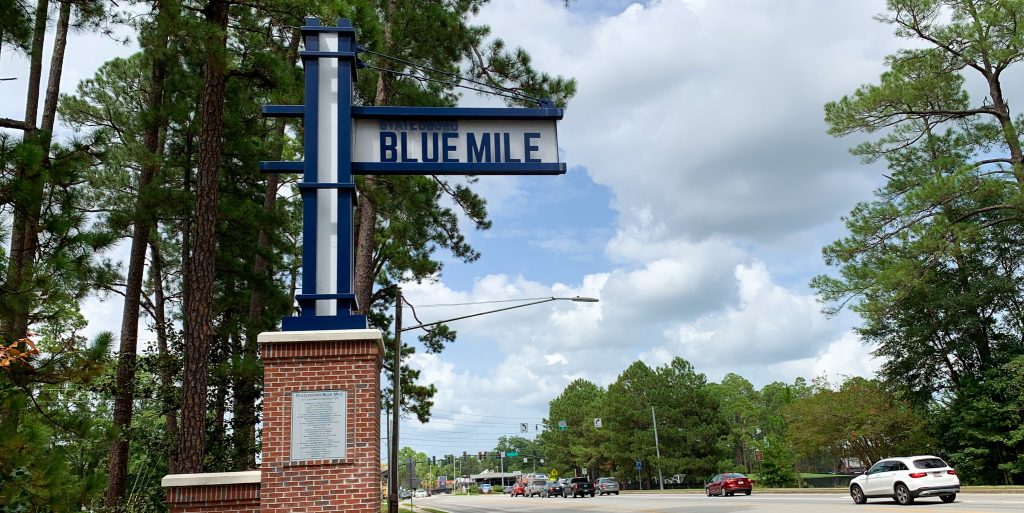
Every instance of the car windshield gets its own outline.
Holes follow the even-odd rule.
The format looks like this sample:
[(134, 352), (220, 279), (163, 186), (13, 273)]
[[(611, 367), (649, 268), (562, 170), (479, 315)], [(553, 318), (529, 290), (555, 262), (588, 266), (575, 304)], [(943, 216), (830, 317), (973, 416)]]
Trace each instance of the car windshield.
[(542, 480), (536, 480), (532, 483), (535, 485), (545, 485), (546, 483), (546, 481)]
[(740, 473), (729, 473), (724, 475), (725, 478), (745, 478), (746, 476)]
[(944, 468), (947, 466), (945, 462), (938, 458), (926, 458), (922, 459), (914, 460), (913, 463), (914, 467), (918, 469), (927, 469)]

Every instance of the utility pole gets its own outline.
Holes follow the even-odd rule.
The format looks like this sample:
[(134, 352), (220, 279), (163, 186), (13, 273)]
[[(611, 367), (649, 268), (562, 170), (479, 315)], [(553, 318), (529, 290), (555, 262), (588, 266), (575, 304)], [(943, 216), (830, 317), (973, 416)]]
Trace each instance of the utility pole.
[(398, 480), (399, 427), (400, 411), (400, 363), (402, 320), (402, 296), (400, 287), (396, 287), (395, 318), (395, 325), (392, 374), (392, 396), (393, 400), (391, 422), (391, 446), (389, 452), (389, 467), (390, 475), (388, 509), (388, 513), (399, 513)]
[(658, 467), (659, 486), (661, 490), (664, 490), (662, 475), (662, 472), (660, 464), (660, 450), (659, 446), (657, 428), (655, 411), (654, 406), (651, 406), (652, 414), (652, 422), (654, 426), (654, 435), (656, 447), (656, 452)]

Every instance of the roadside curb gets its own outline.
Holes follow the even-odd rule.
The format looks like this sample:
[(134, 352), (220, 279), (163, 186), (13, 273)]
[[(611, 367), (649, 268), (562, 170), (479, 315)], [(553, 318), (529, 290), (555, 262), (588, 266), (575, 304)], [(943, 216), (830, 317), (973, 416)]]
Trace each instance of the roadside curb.
[[(848, 488), (754, 488), (753, 493), (764, 494), (790, 494), (794, 493), (809, 494), (840, 494), (844, 495), (848, 493)], [(959, 493), (972, 494), (1024, 494), (1024, 486), (1001, 487), (989, 486), (964, 486)], [(705, 493), (703, 489), (687, 489), (683, 490), (621, 490), (623, 494), (703, 495)]]

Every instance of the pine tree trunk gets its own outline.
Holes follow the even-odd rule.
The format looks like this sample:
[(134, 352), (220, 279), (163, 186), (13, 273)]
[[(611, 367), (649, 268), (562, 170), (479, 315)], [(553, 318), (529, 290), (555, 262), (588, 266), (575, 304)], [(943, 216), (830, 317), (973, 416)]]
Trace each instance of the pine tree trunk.
[(120, 509), (126, 489), (128, 455), (134, 396), (140, 299), (145, 268), (145, 255), (149, 243), (152, 220), (146, 214), (152, 209), (147, 200), (149, 189), (158, 169), (161, 154), (160, 139), (164, 82), (166, 74), (167, 14), (158, 3), (156, 32), (159, 42), (153, 56), (147, 104), (147, 124), (143, 138), (145, 153), (139, 180), (123, 307), (117, 370), (116, 374), (113, 425), (117, 435), (108, 452), (108, 480), (104, 498), (105, 507), (114, 510)]
[(55, 36), (54, 45), (47, 84), (41, 128), (44, 137), (43, 154), (48, 157), (53, 128), (54, 128), (65, 52), (71, 12), (71, 0), (65, 0), (60, 3), (58, 21)]
[[(27, 333), (29, 323), (28, 319), (31, 308), (31, 294), (29, 282), (31, 281), (34, 250), (29, 244), (30, 213), (37, 210), (36, 201), (41, 205), (41, 198), (30, 198), (29, 202), (16, 200), (14, 204), (8, 265), (5, 283), (5, 302), (10, 313), (3, 321), (2, 340), (12, 341), (24, 337)], [(37, 126), (39, 95), (41, 79), (43, 51), (48, 14), (48, 0), (38, 0), (33, 31), (25, 115), (23, 140), (28, 140), (33, 136)], [(24, 183), (38, 175), (38, 170), (19, 167), (16, 172), (18, 181)]]
[[(360, 183), (362, 190), (357, 199), (358, 209), (358, 231), (356, 235), (356, 245), (354, 259), (354, 291), (358, 309), (365, 314), (372, 310), (372, 294), (375, 281), (373, 256), (375, 247), (376, 217), (376, 210), (370, 195), (377, 178), (367, 175)], [(375, 106), (384, 106), (390, 103), (393, 91), (391, 74), (379, 70), (374, 101)], [(394, 9), (394, 0), (388, 0), (382, 4), (383, 12), (381, 18), (383, 22), (383, 48), (390, 53), (393, 40), (391, 22)]]
[(206, 34), (204, 38), (205, 55), (203, 88), (200, 106), (201, 111), (195, 209), (194, 246), (187, 270), (189, 293), (186, 315), (181, 427), (179, 434), (179, 471), (185, 473), (200, 473), (203, 469), (207, 396), (207, 368), (214, 331), (213, 322), (213, 299), (219, 171), (221, 162), (226, 68), (226, 45), (229, 5), (226, 0), (210, 0), (204, 9)]
[[(354, 258), (354, 285), (357, 304), (360, 311), (367, 314), (372, 308), (371, 299), (375, 277), (373, 271), (373, 254), (375, 246), (375, 234), (376, 212), (375, 206), (366, 192), (357, 196), (358, 214), (358, 223), (356, 237), (357, 242)], [(373, 177), (367, 177), (361, 182), (363, 187), (371, 187)]]
[(48, 14), (49, 0), (37, 0), (37, 6), (34, 23), (32, 45), (30, 55), (30, 64), (25, 119), (26, 124), (31, 130), (37, 126), (38, 116), (39, 93), (41, 80), (43, 51)]
[[(165, 415), (165, 440), (172, 442), (176, 441), (178, 431), (177, 418), (178, 405), (175, 392), (174, 363), (168, 344), (166, 312), (166, 301), (163, 288), (164, 262), (159, 246), (159, 237), (154, 233), (150, 238), (151, 256), (152, 263), (151, 272), (154, 295), (154, 320), (157, 338), (161, 412)], [(167, 443), (166, 457), (170, 473), (176, 473), (176, 443)]]
[[(247, 372), (258, 367), (258, 339), (264, 302), (262, 288), (254, 287), (251, 293), (247, 319), (248, 330), (242, 347), (243, 373), (234, 375), (233, 383), (232, 433), (234, 452), (234, 469), (241, 470), (257, 468), (256, 459), (256, 426), (259, 420), (257, 404), (261, 394), (261, 376)], [(257, 242), (258, 246), (254, 262), (254, 275), (270, 277), (272, 272), (263, 256), (270, 248), (269, 234), (265, 228), (261, 226)], [(280, 185), (280, 176), (272, 173), (267, 180), (263, 205), (264, 215), (274, 212)], [(273, 136), (280, 143), (271, 158), (279, 161), (283, 153), (283, 142), (286, 126), (285, 120), (278, 117), (275, 121)], [(284, 56), (288, 63), (294, 63), (297, 58), (301, 32), (294, 30)]]

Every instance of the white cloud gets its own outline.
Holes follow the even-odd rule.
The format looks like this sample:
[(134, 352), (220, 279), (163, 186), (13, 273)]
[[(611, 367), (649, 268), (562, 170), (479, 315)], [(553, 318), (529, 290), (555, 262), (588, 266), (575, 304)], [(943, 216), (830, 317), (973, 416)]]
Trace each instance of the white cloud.
[(666, 335), (672, 340), (671, 351), (680, 354), (699, 367), (710, 368), (755, 364), (769, 364), (806, 358), (814, 355), (829, 342), (842, 325), (826, 320), (820, 310), (820, 306), (813, 296), (797, 294), (773, 283), (767, 269), (760, 263), (736, 266), (735, 274), (739, 297), (738, 305), (714, 312), (693, 322), (684, 323)]
[(790, 382), (797, 377), (803, 377), (810, 381), (813, 377), (826, 376), (835, 384), (850, 376), (874, 376), (882, 362), (870, 354), (875, 347), (867, 345), (853, 332), (846, 332), (810, 357), (802, 359), (783, 362), (765, 367), (765, 372), (780, 379)]
[(585, 165), (596, 181), (613, 189), (621, 226), (644, 222), (648, 215), (658, 220), (671, 237), (705, 238), (716, 233), (764, 241), (838, 217), (848, 206), (847, 198), (864, 196), (871, 186), (867, 181), (846, 171), (859, 165), (844, 150), (850, 144), (825, 135), (822, 105), (877, 77), (882, 56), (891, 48), (890, 30), (870, 18), (884, 7), (881, 2), (808, 0), (784, 2), (691, 2), (664, 0), (632, 5), (620, 14), (593, 22), (563, 9), (559, 2), (536, 0), (498, 1), (482, 13), (479, 20), (531, 52), (538, 67), (578, 78), (580, 91), (570, 104), (559, 132), (568, 163)]

